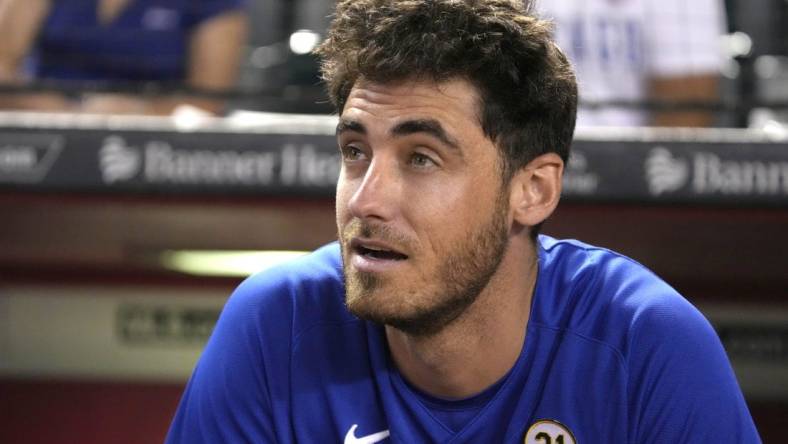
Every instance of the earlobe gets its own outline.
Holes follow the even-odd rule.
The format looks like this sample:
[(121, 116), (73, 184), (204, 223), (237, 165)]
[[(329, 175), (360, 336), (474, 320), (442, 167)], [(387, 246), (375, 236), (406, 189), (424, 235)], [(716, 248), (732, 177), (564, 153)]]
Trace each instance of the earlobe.
[(514, 221), (522, 225), (530, 227), (540, 224), (550, 216), (555, 209), (560, 199), (564, 162), (556, 153), (547, 153), (537, 157), (515, 173), (511, 183), (511, 196), (510, 207)]

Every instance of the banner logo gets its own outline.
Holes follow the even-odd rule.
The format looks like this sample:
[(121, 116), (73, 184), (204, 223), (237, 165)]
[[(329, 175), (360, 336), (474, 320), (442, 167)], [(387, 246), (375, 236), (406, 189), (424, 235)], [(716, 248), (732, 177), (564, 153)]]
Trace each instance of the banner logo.
[(105, 139), (99, 153), (99, 164), (103, 181), (109, 184), (119, 181), (123, 181), (131, 179), (137, 175), (141, 170), (142, 162), (141, 154), (139, 150), (133, 147), (128, 146), (123, 138), (116, 136), (110, 136)]
[(60, 156), (64, 143), (64, 138), (58, 135), (38, 134), (5, 133), (0, 135), (0, 183), (6, 182), (17, 183), (40, 183), (46, 178), (55, 162)]
[(712, 152), (699, 152), (694, 155), (693, 170), (694, 174), (692, 186), (694, 192), (698, 194), (743, 195), (788, 195), (788, 162), (782, 161), (750, 160), (727, 160)]
[(687, 184), (689, 176), (689, 167), (686, 161), (675, 157), (669, 150), (659, 145), (651, 150), (645, 162), (645, 169), (649, 192), (654, 196), (658, 196), (664, 193), (676, 191)]

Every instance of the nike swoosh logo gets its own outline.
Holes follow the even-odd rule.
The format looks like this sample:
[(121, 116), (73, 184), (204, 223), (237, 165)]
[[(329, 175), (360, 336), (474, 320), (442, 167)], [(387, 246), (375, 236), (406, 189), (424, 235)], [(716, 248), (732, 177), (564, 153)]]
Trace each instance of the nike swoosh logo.
[(358, 438), (355, 435), (355, 431), (359, 425), (354, 424), (348, 431), (344, 439), (344, 444), (374, 444), (390, 436), (389, 430), (386, 430)]

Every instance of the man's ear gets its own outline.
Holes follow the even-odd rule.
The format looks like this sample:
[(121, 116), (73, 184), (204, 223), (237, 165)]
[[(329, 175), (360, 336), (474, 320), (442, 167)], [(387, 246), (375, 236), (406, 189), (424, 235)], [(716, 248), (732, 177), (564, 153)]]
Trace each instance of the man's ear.
[(560, 199), (564, 166), (563, 160), (556, 153), (547, 153), (537, 157), (516, 172), (511, 180), (510, 209), (514, 221), (522, 225), (530, 227), (537, 225), (547, 219), (555, 209)]

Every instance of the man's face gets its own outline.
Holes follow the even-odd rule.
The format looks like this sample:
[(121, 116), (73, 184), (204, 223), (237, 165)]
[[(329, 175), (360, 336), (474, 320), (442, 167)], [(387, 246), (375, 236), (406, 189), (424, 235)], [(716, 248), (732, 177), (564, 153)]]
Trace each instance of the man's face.
[(336, 207), (346, 283), (346, 303), (350, 311), (362, 318), (389, 325), (412, 334), (430, 334), (439, 331), (463, 312), (486, 286), (504, 255), (509, 234), (508, 193), (502, 185), (500, 160), (495, 144), (483, 135), (478, 116), (478, 93), (470, 83), (459, 79), (438, 84), (411, 82), (384, 85), (360, 81), (352, 89), (340, 118), (337, 134), (343, 162), (337, 189)]

